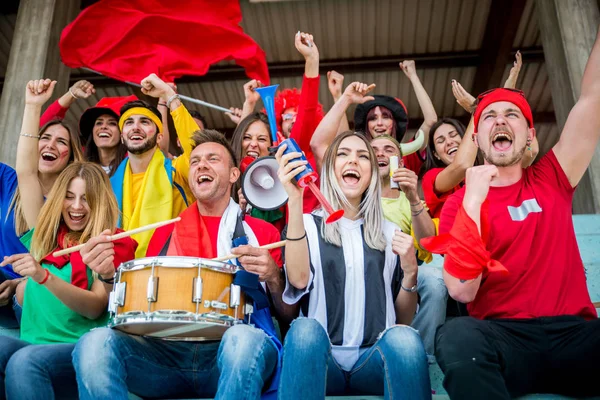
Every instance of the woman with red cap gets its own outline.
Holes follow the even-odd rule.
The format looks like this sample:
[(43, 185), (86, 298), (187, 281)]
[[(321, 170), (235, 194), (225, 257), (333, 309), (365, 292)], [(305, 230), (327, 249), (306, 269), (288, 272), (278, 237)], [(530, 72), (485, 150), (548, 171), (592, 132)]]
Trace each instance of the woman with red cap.
[(110, 176), (115, 172), (118, 166), (127, 156), (127, 151), (125, 146), (121, 141), (121, 135), (118, 124), (119, 114), (120, 108), (126, 103), (138, 99), (134, 94), (126, 97), (107, 97), (103, 98), (93, 107), (87, 109), (82, 115), (79, 122), (79, 126), (80, 134), (84, 143), (84, 156), (86, 160), (99, 164), (106, 173)]

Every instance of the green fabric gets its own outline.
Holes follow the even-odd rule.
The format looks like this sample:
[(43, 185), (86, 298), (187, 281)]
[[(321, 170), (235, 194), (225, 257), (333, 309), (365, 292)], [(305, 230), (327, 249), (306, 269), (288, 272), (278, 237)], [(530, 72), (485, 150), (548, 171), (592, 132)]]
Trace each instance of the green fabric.
[(254, 208), (252, 208), (250, 215), (256, 218), (261, 219), (267, 222), (272, 223), (282, 218), (283, 216), (283, 212), (278, 209), (270, 211), (265, 211)]
[[(83, 335), (93, 328), (107, 325), (108, 319), (108, 313), (104, 313), (99, 319), (91, 320), (71, 310), (44, 286), (37, 283), (29, 278), (26, 284), (21, 325), (21, 339), (34, 344), (67, 343), (75, 343)], [(42, 267), (48, 269), (55, 277), (71, 283), (71, 267), (70, 263), (59, 269), (50, 264), (43, 263)], [(20, 238), (25, 247), (30, 248), (33, 231), (32, 229)], [(87, 272), (89, 285), (88, 291), (93, 281), (93, 273), (88, 267)]]

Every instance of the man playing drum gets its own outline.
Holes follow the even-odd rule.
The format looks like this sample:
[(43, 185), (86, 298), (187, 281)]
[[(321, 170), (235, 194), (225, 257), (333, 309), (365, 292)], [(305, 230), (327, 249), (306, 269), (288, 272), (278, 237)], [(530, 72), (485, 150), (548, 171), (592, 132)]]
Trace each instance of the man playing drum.
[[(130, 335), (119, 330), (104, 328), (95, 330), (84, 336), (77, 345), (73, 357), (81, 399), (127, 399), (129, 391), (146, 398), (201, 397), (258, 399), (264, 391), (264, 397), (275, 397), (278, 380), (280, 343), (276, 337), (268, 306), (260, 309), (258, 295), (251, 294), (255, 301), (251, 321), (254, 326), (238, 323), (226, 331), (221, 341), (177, 341)], [(196, 131), (193, 139), (194, 147), (190, 155), (189, 187), (197, 201), (182, 213), (180, 222), (157, 230), (149, 244), (148, 255), (187, 256), (209, 258), (234, 253), (245, 270), (255, 274), (274, 299), (280, 299), (285, 284), (280, 267), (282, 263), (280, 250), (267, 250), (256, 247), (280, 240), (278, 231), (267, 222), (247, 216), (242, 220), (240, 207), (230, 198), (231, 188), (240, 175), (233, 151), (223, 135), (213, 130)], [(232, 241), (239, 232), (241, 225), (250, 245), (236, 247)], [(275, 302), (275, 306), (281, 314), (291, 316), (294, 310)]]

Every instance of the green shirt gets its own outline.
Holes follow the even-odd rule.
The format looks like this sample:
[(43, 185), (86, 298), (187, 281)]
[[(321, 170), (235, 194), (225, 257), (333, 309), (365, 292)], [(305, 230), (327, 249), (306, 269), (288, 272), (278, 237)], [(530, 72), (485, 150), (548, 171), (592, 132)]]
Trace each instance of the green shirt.
[[(29, 278), (26, 283), (21, 324), (21, 339), (34, 344), (67, 343), (75, 343), (83, 335), (93, 328), (107, 325), (108, 313), (104, 313), (101, 317), (91, 320), (77, 313), (69, 308), (43, 285), (37, 283)], [(42, 263), (42, 267), (48, 269), (55, 277), (71, 283), (71, 264), (69, 263), (60, 269), (50, 264)], [(21, 241), (29, 250), (33, 233), (33, 228), (21, 238)], [(94, 280), (92, 271), (87, 267), (88, 285), (88, 291)]]

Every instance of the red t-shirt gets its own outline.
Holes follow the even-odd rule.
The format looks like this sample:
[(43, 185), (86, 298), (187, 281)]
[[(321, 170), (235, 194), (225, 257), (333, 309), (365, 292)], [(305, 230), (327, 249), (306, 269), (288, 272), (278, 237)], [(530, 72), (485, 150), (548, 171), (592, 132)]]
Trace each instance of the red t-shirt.
[(462, 185), (459, 185), (447, 192), (439, 194), (434, 190), (434, 183), (437, 177), (445, 168), (433, 168), (425, 173), (422, 179), (422, 188), (424, 196), (424, 199), (429, 209), (429, 212), (432, 218), (439, 218), (444, 204), (448, 197), (460, 189)]
[[(491, 187), (488, 195), (490, 232), (487, 246), (492, 258), (501, 262), (509, 272), (508, 277), (497, 274), (484, 274), (481, 285), (474, 301), (467, 305), (469, 314), (477, 319), (500, 318), (535, 318), (544, 316), (577, 315), (589, 320), (597, 318), (597, 313), (591, 302), (587, 288), (583, 264), (579, 251), (573, 226), (571, 208), (574, 191), (552, 150), (538, 162), (523, 171), (523, 178), (513, 185), (505, 187)], [(450, 230), (465, 193), (464, 187), (446, 201), (440, 220), (440, 234)]]
[(416, 152), (403, 157), (403, 161), (404, 167), (411, 170), (417, 174), (418, 175), (424, 162), (424, 160), (420, 154), (422, 152), (418, 151)]

